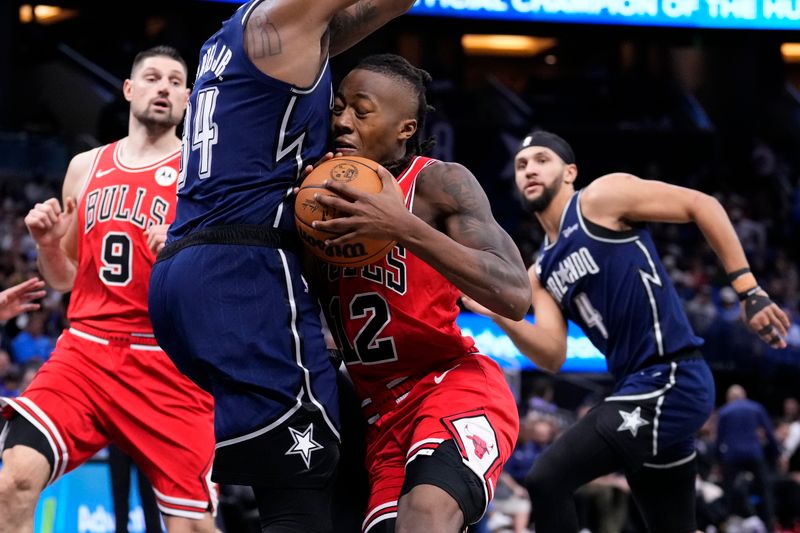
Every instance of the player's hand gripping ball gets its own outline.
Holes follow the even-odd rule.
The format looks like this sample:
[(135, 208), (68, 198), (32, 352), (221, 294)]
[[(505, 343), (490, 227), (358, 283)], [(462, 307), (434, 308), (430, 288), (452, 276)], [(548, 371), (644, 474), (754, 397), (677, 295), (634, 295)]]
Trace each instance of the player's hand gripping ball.
[[(339, 214), (336, 209), (319, 204), (314, 198), (315, 194), (334, 196), (339, 196), (322, 185), (327, 179), (345, 183), (350, 187), (369, 193), (380, 193), (384, 186), (377, 171), (378, 163), (362, 157), (354, 156), (345, 156), (331, 159), (322, 163), (306, 176), (295, 198), (295, 222), (301, 240), (311, 253), (325, 262), (342, 267), (358, 267), (373, 263), (387, 255), (397, 242), (370, 238), (361, 238), (330, 246), (325, 245), (325, 240), (337, 238), (337, 234), (319, 230), (312, 227), (312, 223), (317, 220), (330, 220), (347, 214)], [(399, 186), (396, 190), (400, 193)]]

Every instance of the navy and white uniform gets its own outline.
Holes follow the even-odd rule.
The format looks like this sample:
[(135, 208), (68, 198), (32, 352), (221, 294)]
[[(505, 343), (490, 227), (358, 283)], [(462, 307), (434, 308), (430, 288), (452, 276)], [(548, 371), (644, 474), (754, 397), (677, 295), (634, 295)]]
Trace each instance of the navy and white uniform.
[(331, 72), (326, 60), (312, 86), (300, 88), (263, 74), (249, 59), (243, 47), (244, 26), (258, 0), (245, 3), (202, 47), (196, 79), (185, 118), (176, 218), (170, 229), (167, 244), (153, 270), (149, 306), (156, 337), (180, 370), (214, 395), (217, 450), (213, 479), (224, 483), (265, 484), (290, 478), (295, 485), (324, 483), (335, 465), (339, 442), (335, 368), (331, 366), (321, 331), (318, 306), (302, 277), (294, 233), (292, 187), (296, 185), (305, 165), (318, 161), (327, 150), (332, 96)]
[(600, 432), (626, 454), (630, 467), (688, 461), (694, 456), (694, 435), (710, 414), (714, 399), (713, 377), (698, 350), (703, 341), (693, 333), (678, 296), (658, 255), (650, 235), (644, 228), (634, 228), (627, 231), (613, 231), (593, 223), (581, 215), (579, 190), (570, 199), (562, 215), (558, 237), (553, 243), (546, 239), (541, 248), (535, 267), (538, 279), (560, 306), (565, 317), (578, 324), (598, 349), (606, 356), (609, 370), (615, 379), (614, 393), (604, 401), (616, 405), (608, 410), (613, 416), (600, 418)]

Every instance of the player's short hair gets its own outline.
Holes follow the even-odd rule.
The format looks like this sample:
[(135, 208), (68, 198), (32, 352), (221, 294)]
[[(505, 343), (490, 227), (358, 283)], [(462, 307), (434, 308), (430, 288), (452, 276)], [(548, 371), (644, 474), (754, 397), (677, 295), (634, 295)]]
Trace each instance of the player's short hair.
[(134, 59), (131, 70), (131, 78), (143, 61), (151, 57), (167, 57), (180, 63), (188, 77), (188, 68), (186, 62), (178, 51), (178, 50), (173, 47), (165, 45), (158, 45), (142, 51), (137, 54)]
[(432, 79), (428, 72), (412, 65), (404, 58), (395, 54), (376, 54), (365, 57), (353, 70), (365, 70), (378, 73), (399, 80), (413, 92), (417, 102), (416, 116), (417, 124), (417, 129), (413, 136), (406, 142), (406, 156), (399, 161), (383, 165), (391, 171), (402, 170), (412, 157), (426, 153), (436, 144), (432, 137), (420, 142), (420, 137), (425, 127), (426, 115), (435, 109), (427, 103), (426, 88)]

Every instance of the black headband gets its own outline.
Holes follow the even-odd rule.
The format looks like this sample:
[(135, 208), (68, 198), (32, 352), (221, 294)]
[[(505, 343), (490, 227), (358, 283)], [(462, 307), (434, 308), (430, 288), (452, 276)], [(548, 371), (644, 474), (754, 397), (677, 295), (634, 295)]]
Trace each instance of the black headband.
[(545, 131), (535, 131), (528, 134), (522, 141), (516, 152), (517, 154), (522, 150), (531, 146), (540, 146), (548, 148), (558, 155), (566, 164), (575, 164), (575, 155), (570, 145), (562, 138), (556, 134)]

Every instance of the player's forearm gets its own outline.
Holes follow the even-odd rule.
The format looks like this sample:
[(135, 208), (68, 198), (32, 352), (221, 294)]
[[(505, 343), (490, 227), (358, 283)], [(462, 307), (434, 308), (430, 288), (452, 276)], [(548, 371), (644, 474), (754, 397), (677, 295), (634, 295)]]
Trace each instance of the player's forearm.
[(720, 203), (715, 198), (701, 193), (693, 203), (692, 210), (692, 217), (719, 259), (725, 269), (729, 273), (748, 267), (748, 262), (743, 249), (729, 217)]
[(566, 357), (566, 339), (553, 335), (525, 319), (516, 321), (501, 317), (494, 317), (494, 321), (504, 332), (521, 353), (531, 360), (539, 369), (555, 374), (562, 366)]
[(67, 292), (72, 290), (76, 274), (76, 266), (65, 254), (59, 246), (37, 246), (38, 256), (37, 261), (37, 265), (42, 276), (49, 285), (60, 292)]
[(512, 261), (493, 251), (476, 250), (461, 244), (415, 217), (400, 243), (439, 272), (465, 294), (492, 311), (509, 319), (518, 320), (524, 317), (530, 306), (530, 288), (527, 276), (522, 265), (515, 265)]

